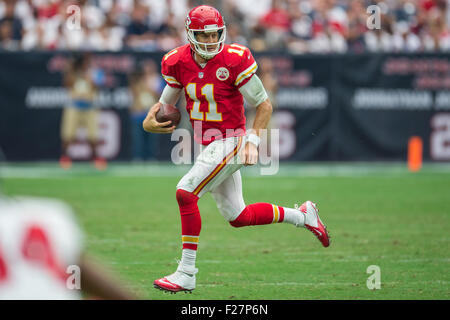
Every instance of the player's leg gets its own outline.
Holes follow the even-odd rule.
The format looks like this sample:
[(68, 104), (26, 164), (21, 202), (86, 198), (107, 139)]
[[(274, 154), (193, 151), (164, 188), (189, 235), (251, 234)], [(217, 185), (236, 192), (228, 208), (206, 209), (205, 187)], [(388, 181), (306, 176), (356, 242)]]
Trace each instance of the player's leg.
[(298, 207), (290, 208), (268, 203), (256, 203), (247, 205), (237, 218), (229, 223), (234, 227), (239, 227), (270, 224), (283, 222), (295, 225), (297, 227), (304, 227), (313, 233), (317, 237), (324, 247), (329, 247), (329, 235), (325, 226), (320, 219), (316, 205), (316, 204), (310, 201), (307, 201)]
[(219, 185), (211, 191), (211, 194), (216, 203), (217, 207), (224, 218), (229, 222), (235, 220), (239, 215), (246, 207), (243, 197), (242, 188), (242, 180), (240, 170), (238, 170), (231, 175), (227, 178)]
[(190, 269), (195, 268), (195, 253), (197, 249), (198, 239), (201, 229), (201, 219), (197, 204), (199, 198), (216, 186), (221, 184), (225, 179), (240, 167), (240, 165), (232, 162), (232, 158), (237, 154), (242, 144), (243, 138), (231, 138), (224, 141), (218, 141), (211, 144), (200, 154), (191, 170), (181, 179), (177, 186), (177, 200), (179, 205), (182, 222), (182, 234), (183, 252), (181, 265)]
[(277, 223), (287, 223), (292, 224), (298, 227), (305, 227), (318, 237), (325, 248), (329, 245), (329, 237), (325, 227), (318, 216), (318, 211), (314, 203), (307, 201), (299, 207), (291, 208), (263, 202), (245, 205), (242, 192), (242, 183), (240, 171), (236, 171), (215, 188), (211, 192), (219, 210), (226, 220), (234, 227), (240, 227), (256, 225), (263, 225)]
[(180, 211), (181, 220), (182, 256), (177, 269), (174, 273), (154, 281), (154, 286), (159, 289), (172, 292), (185, 291), (191, 291), (195, 289), (196, 281), (195, 276), (198, 270), (195, 266), (197, 249), (201, 227), (201, 218), (197, 203), (199, 198), (188, 191), (178, 188), (176, 192), (176, 196)]
[(201, 218), (197, 203), (200, 197), (215, 186), (219, 185), (230, 175), (241, 166), (231, 162), (240, 149), (244, 138), (237, 137), (213, 142), (205, 148), (199, 156), (193, 166), (189, 171), (180, 181), (177, 186), (176, 196), (180, 211), (182, 232), (182, 257), (176, 272), (161, 279), (155, 280), (154, 285), (158, 288), (165, 290), (174, 292), (181, 291), (192, 291), (195, 287), (195, 275), (198, 271), (195, 266), (197, 250), (201, 228)]

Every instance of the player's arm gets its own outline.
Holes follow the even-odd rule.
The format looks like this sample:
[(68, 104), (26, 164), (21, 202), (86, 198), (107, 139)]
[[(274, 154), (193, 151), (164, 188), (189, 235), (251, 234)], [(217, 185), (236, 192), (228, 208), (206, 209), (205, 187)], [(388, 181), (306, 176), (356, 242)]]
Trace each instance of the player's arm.
[(175, 105), (180, 95), (180, 93), (183, 88), (181, 84), (176, 78), (176, 64), (179, 58), (178, 49), (173, 49), (163, 57), (161, 65), (161, 72), (164, 79), (167, 83), (158, 102), (151, 107), (143, 123), (143, 129), (148, 132), (157, 133), (172, 133), (176, 126), (172, 126), (165, 128), (163, 127), (170, 125), (171, 121), (160, 123), (156, 120), (156, 114), (163, 104), (168, 104)]
[(90, 256), (83, 254), (80, 260), (81, 278), (81, 288), (85, 294), (98, 298), (109, 300), (129, 300), (138, 299), (135, 295), (125, 288), (124, 284), (119, 282), (120, 281)]
[(266, 129), (272, 114), (272, 105), (269, 99), (266, 91), (261, 81), (257, 75), (253, 75), (249, 81), (239, 89), (241, 93), (249, 104), (256, 106), (256, 113), (253, 125), (248, 135), (247, 142), (242, 153), (242, 158), (244, 165), (253, 165), (257, 163), (258, 157), (258, 148), (260, 140), (260, 129)]
[(255, 119), (250, 133), (248, 135), (255, 134), (259, 139), (260, 135), (260, 130), (262, 129), (266, 129), (271, 117), (273, 108), (271, 103), (269, 99), (267, 99), (261, 103), (257, 106)]
[(176, 126), (166, 127), (172, 123), (171, 121), (161, 122), (161, 123), (156, 120), (156, 114), (159, 110), (162, 105), (162, 102), (158, 102), (152, 106), (143, 122), (143, 128), (146, 132), (155, 133), (172, 133)]
[(167, 128), (163, 128), (166, 126), (171, 124), (171, 121), (163, 122), (161, 123), (156, 120), (156, 114), (159, 110), (162, 104), (168, 104), (175, 105), (179, 97), (181, 92), (181, 88), (176, 88), (166, 85), (161, 96), (159, 101), (151, 107), (143, 123), (143, 127), (145, 131), (153, 133), (172, 133), (175, 128), (175, 125)]

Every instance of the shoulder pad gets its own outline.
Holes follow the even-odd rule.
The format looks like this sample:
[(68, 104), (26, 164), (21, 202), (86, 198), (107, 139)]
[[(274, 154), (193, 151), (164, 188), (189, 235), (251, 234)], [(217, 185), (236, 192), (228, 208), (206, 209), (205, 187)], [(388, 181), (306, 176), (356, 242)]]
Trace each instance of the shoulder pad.
[(170, 51), (163, 56), (162, 60), (162, 64), (165, 64), (169, 66), (173, 66), (173, 65), (177, 64), (177, 63), (185, 52), (186, 50), (186, 46), (189, 46), (187, 45), (183, 45), (185, 46), (178, 47)]
[(246, 47), (242, 45), (236, 44), (233, 44), (229, 45), (225, 45), (224, 50), (223, 48), (225, 62), (228, 67), (235, 67), (241, 64), (244, 59), (248, 59), (248, 56), (251, 55), (250, 50)]

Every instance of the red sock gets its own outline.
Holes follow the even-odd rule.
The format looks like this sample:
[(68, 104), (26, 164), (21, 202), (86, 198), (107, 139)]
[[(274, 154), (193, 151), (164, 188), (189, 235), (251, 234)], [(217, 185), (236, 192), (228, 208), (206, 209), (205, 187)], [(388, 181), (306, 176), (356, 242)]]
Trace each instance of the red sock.
[(256, 204), (247, 205), (245, 208), (235, 220), (230, 222), (231, 225), (235, 227), (239, 227), (255, 225), (263, 225), (267, 224), (283, 222), (284, 218), (284, 211), (283, 207), (278, 206), (267, 203), (254, 203)]
[(176, 193), (176, 196), (179, 206), (181, 218), (182, 234), (182, 241), (183, 249), (197, 250), (198, 243), (199, 239), (199, 235), (201, 230), (201, 218), (197, 203), (199, 198), (194, 194), (184, 190), (178, 189)]

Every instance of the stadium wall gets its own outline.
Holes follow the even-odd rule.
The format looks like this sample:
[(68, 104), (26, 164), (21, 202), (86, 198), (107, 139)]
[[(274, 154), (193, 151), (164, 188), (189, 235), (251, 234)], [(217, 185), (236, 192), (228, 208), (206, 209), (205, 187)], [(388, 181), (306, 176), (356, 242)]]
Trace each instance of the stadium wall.
[[(256, 54), (257, 61), (269, 61), (273, 68), (271, 72), (277, 83), (277, 89), (272, 92), (275, 109), (270, 127), (280, 129), (280, 159), (286, 161), (385, 161), (406, 159), (408, 140), (413, 136), (420, 136), (423, 141), (424, 161), (450, 161), (450, 56), (443, 54), (420, 54), (304, 55), (297, 56), (275, 53)], [(0, 52), (0, 145), (9, 161), (30, 161), (57, 160), (61, 153), (60, 126), (62, 111), (68, 100), (67, 92), (62, 85), (62, 71), (73, 52)], [(100, 128), (101, 144), (98, 151), (108, 159), (124, 161), (131, 159), (131, 126), (129, 110), (132, 98), (128, 88), (128, 75), (146, 60), (153, 60), (159, 65), (163, 53), (117, 52), (93, 53), (94, 65), (102, 70), (103, 84), (95, 104), (101, 109)], [(156, 157), (160, 160), (169, 160), (172, 148), (178, 142), (165, 135), (159, 137)], [(81, 129), (76, 144), (72, 146), (72, 153), (81, 160), (87, 158), (90, 153), (85, 134)], [(188, 127), (187, 121), (183, 121), (182, 126)]]

